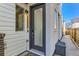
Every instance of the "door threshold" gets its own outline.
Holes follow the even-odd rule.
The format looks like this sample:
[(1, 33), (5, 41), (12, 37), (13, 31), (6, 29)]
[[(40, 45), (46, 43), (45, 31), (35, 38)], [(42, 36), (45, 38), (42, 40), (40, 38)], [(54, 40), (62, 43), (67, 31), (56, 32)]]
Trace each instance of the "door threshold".
[(30, 49), (32, 50), (27, 50), (29, 51), (36, 54), (40, 56), (44, 56), (44, 52), (39, 51), (35, 49)]

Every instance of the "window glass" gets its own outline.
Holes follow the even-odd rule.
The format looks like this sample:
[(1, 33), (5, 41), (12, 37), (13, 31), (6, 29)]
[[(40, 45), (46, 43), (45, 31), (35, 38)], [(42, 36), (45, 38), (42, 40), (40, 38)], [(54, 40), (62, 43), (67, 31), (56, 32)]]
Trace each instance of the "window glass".
[(24, 20), (24, 9), (17, 5), (16, 6), (16, 31), (23, 31), (23, 30), (24, 26), (23, 28)]
[(57, 19), (58, 15), (57, 17), (57, 11), (55, 9), (54, 14), (54, 28), (55, 32), (57, 28)]

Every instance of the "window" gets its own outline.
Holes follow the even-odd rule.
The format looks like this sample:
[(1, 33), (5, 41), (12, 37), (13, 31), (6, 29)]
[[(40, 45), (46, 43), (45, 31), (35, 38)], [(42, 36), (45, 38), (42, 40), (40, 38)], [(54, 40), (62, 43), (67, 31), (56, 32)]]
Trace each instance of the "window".
[(24, 9), (17, 5), (16, 6), (16, 31), (23, 31), (23, 30), (24, 26), (23, 28), (24, 22)]
[(58, 14), (58, 31), (60, 34), (61, 27), (60, 22), (61, 24), (61, 16), (59, 12)]
[(57, 17), (57, 11), (55, 9), (54, 14), (54, 28), (55, 32), (57, 29), (57, 19), (58, 15)]

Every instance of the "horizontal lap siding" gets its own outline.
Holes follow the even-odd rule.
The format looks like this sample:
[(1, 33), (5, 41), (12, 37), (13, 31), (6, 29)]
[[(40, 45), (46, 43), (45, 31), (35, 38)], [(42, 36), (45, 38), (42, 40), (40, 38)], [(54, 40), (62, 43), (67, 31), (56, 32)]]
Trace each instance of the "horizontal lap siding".
[(15, 4), (11, 4), (7, 3), (9, 4), (4, 3), (2, 4), (0, 4), (0, 32), (2, 32), (6, 34), (5, 38), (5, 42), (7, 45), (6, 44), (7, 48), (5, 48), (5, 55), (17, 55), (22, 52), (26, 50), (26, 45), (25, 32), (21, 31), (15, 32)]

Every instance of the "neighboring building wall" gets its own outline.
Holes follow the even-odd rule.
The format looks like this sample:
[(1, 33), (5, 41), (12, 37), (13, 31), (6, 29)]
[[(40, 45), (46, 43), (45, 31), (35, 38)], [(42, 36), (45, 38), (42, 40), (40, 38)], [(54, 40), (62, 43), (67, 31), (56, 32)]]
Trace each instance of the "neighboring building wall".
[(67, 23), (63, 22), (63, 35), (67, 34), (65, 33), (66, 29), (66, 24)]
[(79, 28), (79, 18), (75, 18), (73, 19), (72, 20), (72, 28)]
[[(16, 9), (15, 8), (15, 4), (11, 4), (7, 3), (8, 4), (4, 3), (2, 4), (0, 4), (0, 31), (1, 33), (5, 33), (6, 34), (5, 39), (5, 45), (6, 43), (5, 50), (5, 55), (10, 55), (8, 56), (13, 55), (17, 55), (21, 53), (26, 50), (26, 45), (27, 47), (26, 43), (26, 39), (28, 39), (28, 37), (29, 37), (27, 32), (25, 30), (23, 31), (17, 31), (16, 33), (15, 29), (16, 25), (15, 27), (16, 23), (15, 25), (16, 21), (15, 23), (16, 19), (15, 21), (15, 15)], [(24, 5), (23, 4), (23, 6), (24, 6)]]
[[(59, 35), (58, 28), (58, 23), (57, 21), (57, 26), (56, 30), (54, 29), (55, 23), (54, 14), (55, 8), (57, 12), (62, 13), (60, 11), (60, 7), (62, 6), (55, 4), (52, 3), (50, 4), (47, 3), (46, 6), (46, 55), (51, 56), (52, 56), (55, 50), (55, 44), (57, 43), (58, 39), (61, 39), (57, 36)], [(62, 28), (60, 28), (61, 32), (62, 32)], [(60, 33), (60, 37), (62, 34), (62, 33)], [(58, 17), (57, 15), (57, 19), (58, 21)], [(61, 24), (60, 27), (62, 27)], [(61, 18), (60, 21), (61, 23)], [(61, 15), (61, 14), (60, 13), (60, 15)]]
[(72, 28), (79, 28), (79, 23), (73, 23), (72, 26)]

